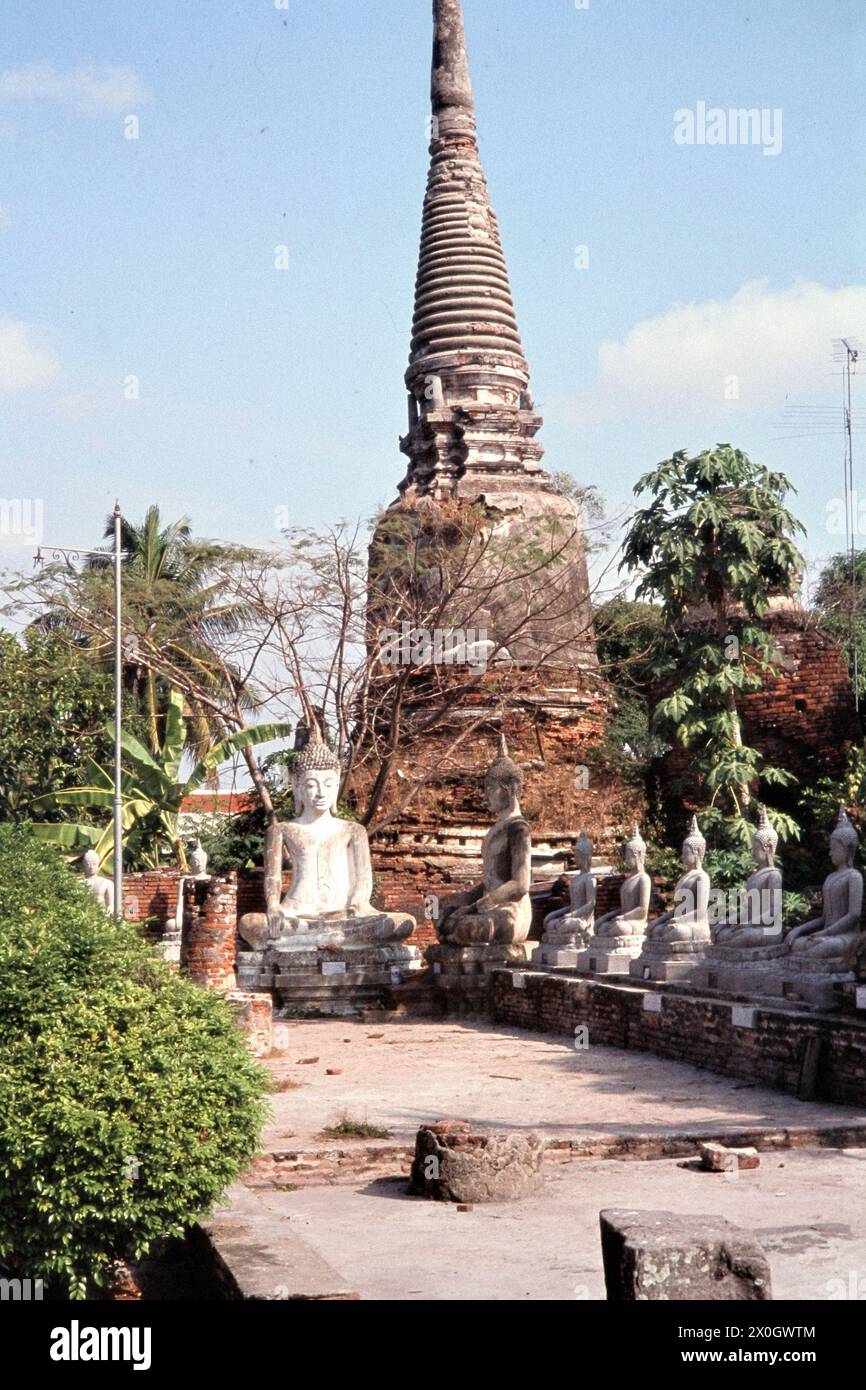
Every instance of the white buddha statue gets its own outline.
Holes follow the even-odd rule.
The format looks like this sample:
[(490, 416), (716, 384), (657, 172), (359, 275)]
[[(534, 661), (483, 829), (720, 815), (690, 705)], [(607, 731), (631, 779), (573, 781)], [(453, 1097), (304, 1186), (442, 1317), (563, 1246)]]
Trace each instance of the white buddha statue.
[(508, 754), (506, 740), (501, 736), (499, 756), (487, 771), (484, 786), (488, 809), (497, 818), (485, 835), (482, 848), (483, 881), (467, 891), (450, 897), (446, 902), (437, 929), (440, 942), (457, 946), (518, 944), (527, 940), (532, 922), (532, 906), (529, 894), (531, 874), (531, 830), (522, 813), (519, 800), (523, 785), (523, 773)]
[(683, 843), (681, 859), (686, 871), (676, 885), (674, 895), (675, 907), (647, 924), (646, 941), (656, 946), (710, 943), (711, 931), (708, 916), (710, 881), (702, 866), (707, 846), (698, 826), (697, 816), (693, 816), (689, 832)]
[(591, 871), (594, 849), (591, 839), (582, 831), (572, 844), (572, 852), (579, 872), (571, 878), (569, 886), (569, 904), (550, 913), (544, 919), (543, 943), (559, 947), (582, 946), (588, 941), (593, 929), (596, 898), (596, 883)]
[[(327, 932), (330, 923), (338, 934), (348, 932), (371, 941), (400, 941), (412, 934), (415, 920), (404, 914), (379, 913), (371, 904), (372, 870), (367, 832), (361, 824), (335, 816), (342, 772), (338, 757), (323, 741), (317, 724), (313, 723), (309, 740), (295, 760), (291, 775), (296, 816), (292, 822), (274, 822), (267, 830), (265, 848), (265, 885), (266, 913), (248, 913), (238, 927), (243, 938), (260, 950), (264, 943), (314, 928)], [(292, 865), (292, 881), (288, 892), (282, 897), (282, 872), (285, 861)]]
[(778, 835), (769, 820), (766, 809), (762, 807), (758, 825), (752, 837), (752, 853), (756, 868), (747, 880), (745, 892), (739, 894), (740, 908), (736, 922), (725, 921), (713, 928), (713, 945), (744, 949), (771, 946), (781, 941), (782, 895), (782, 875), (775, 863), (775, 855), (778, 845)]
[(820, 916), (794, 928), (784, 940), (787, 950), (808, 959), (826, 959), (839, 962), (840, 968), (844, 966), (844, 957), (850, 957), (858, 949), (862, 934), (863, 876), (853, 865), (859, 839), (844, 807), (840, 807), (836, 825), (830, 836), (830, 856), (834, 868), (823, 884), (822, 912)]
[(109, 913), (113, 914), (115, 902), (114, 887), (113, 881), (99, 873), (100, 863), (99, 857), (95, 850), (89, 848), (84, 855), (82, 861), (82, 873), (87, 888), (103, 908)]
[(641, 836), (639, 828), (635, 825), (631, 840), (625, 843), (623, 853), (627, 875), (620, 888), (620, 909), (606, 914), (596, 922), (594, 940), (604, 940), (609, 949), (615, 949), (617, 941), (627, 938), (639, 937), (645, 932), (651, 899), (652, 885), (650, 877), (645, 868), (647, 846)]

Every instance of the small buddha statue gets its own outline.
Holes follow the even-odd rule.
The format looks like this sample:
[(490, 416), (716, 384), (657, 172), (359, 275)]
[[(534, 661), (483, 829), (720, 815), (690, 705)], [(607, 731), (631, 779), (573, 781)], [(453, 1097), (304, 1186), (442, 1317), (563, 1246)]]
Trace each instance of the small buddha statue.
[(863, 876), (853, 865), (859, 837), (844, 807), (840, 807), (836, 824), (830, 836), (830, 856), (834, 868), (823, 884), (822, 915), (794, 928), (785, 939), (785, 949), (809, 959), (838, 959), (841, 968), (847, 955), (849, 961), (859, 949), (862, 933)]
[(208, 856), (199, 839), (189, 858), (189, 865), (190, 871), (195, 878), (201, 880), (209, 877), (207, 870), (208, 862)]
[(109, 913), (113, 914), (115, 902), (114, 887), (113, 881), (99, 873), (100, 863), (99, 855), (92, 848), (85, 852), (82, 861), (82, 871), (85, 884), (98, 903)]
[(594, 846), (584, 831), (572, 844), (572, 853), (579, 872), (571, 878), (569, 886), (569, 904), (548, 914), (544, 920), (544, 942), (561, 946), (584, 945), (593, 931), (596, 896), (596, 885), (591, 870)]
[(640, 936), (645, 932), (651, 899), (652, 885), (649, 874), (645, 871), (646, 845), (636, 825), (630, 840), (625, 843), (623, 853), (627, 876), (621, 885), (619, 911), (613, 911), (601, 917), (595, 925), (595, 938), (604, 938), (613, 947), (618, 939)]
[(646, 940), (656, 945), (694, 944), (709, 943), (712, 937), (708, 917), (710, 879), (702, 867), (707, 845), (698, 825), (697, 817), (693, 816), (689, 832), (683, 843), (681, 860), (686, 871), (675, 886), (675, 907), (647, 924)]
[[(274, 822), (267, 830), (265, 848), (265, 885), (266, 913), (249, 913), (242, 918), (238, 928), (245, 940), (260, 950), (267, 941), (287, 937), (312, 925), (327, 933), (329, 921), (334, 924), (335, 935), (357, 923), (367, 939), (383, 942), (404, 940), (414, 930), (414, 920), (405, 914), (379, 913), (370, 903), (373, 885), (371, 860), (366, 829), (359, 823), (335, 816), (341, 778), (339, 757), (324, 742), (317, 724), (313, 721), (309, 741), (296, 758), (291, 772), (296, 819), (288, 823)], [(282, 870), (285, 861), (292, 863), (292, 882), (289, 891), (282, 898)]]
[(738, 948), (752, 948), (772, 945), (781, 942), (782, 874), (775, 864), (775, 855), (778, 845), (778, 835), (769, 820), (766, 809), (762, 807), (757, 827), (752, 835), (752, 853), (756, 868), (747, 880), (745, 893), (738, 894), (741, 906), (737, 923), (723, 922), (713, 928), (714, 945)]
[(531, 846), (530, 829), (521, 812), (519, 798), (523, 785), (523, 773), (509, 756), (504, 736), (500, 739), (500, 754), (485, 776), (485, 795), (489, 809), (497, 818), (482, 842), (483, 883), (446, 901), (437, 929), (441, 943), (459, 945), (524, 942), (528, 936), (532, 920), (532, 908), (529, 893), (531, 866)]

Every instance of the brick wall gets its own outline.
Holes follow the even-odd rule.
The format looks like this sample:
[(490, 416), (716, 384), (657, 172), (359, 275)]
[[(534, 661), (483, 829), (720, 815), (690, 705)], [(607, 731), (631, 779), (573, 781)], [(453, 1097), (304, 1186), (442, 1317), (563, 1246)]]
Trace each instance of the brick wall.
[[(770, 614), (762, 623), (778, 642), (783, 654), (783, 668), (778, 678), (766, 681), (761, 691), (738, 697), (745, 742), (759, 749), (766, 759), (793, 773), (802, 785), (809, 785), (820, 777), (841, 775), (852, 743), (860, 737), (852, 690), (844, 654), (834, 640), (818, 629), (804, 611), (790, 606)], [(673, 808), (682, 791), (689, 801), (688, 787), (694, 783), (690, 753), (678, 748), (665, 757), (661, 768), (662, 782), (674, 797)]]
[(163, 925), (167, 918), (173, 918), (177, 912), (180, 871), (174, 868), (162, 869), (124, 875), (123, 904), (123, 915), (129, 921), (146, 926), (147, 934), (157, 940), (162, 934)]
[[(536, 1031), (572, 1036), (579, 1025), (586, 1025), (590, 1044), (637, 1049), (727, 1075), (757, 1081), (776, 1089), (828, 1101), (862, 1106), (866, 1100), (866, 1021), (844, 1015), (825, 1018), (775, 1007), (758, 1008), (755, 1028), (734, 1026), (731, 1002), (686, 994), (529, 972), (517, 973), (524, 987), (515, 987), (515, 973), (499, 970), (492, 975), (490, 1006), (494, 1020)], [(661, 999), (661, 1012), (647, 1012), (643, 1006), (647, 993)]]

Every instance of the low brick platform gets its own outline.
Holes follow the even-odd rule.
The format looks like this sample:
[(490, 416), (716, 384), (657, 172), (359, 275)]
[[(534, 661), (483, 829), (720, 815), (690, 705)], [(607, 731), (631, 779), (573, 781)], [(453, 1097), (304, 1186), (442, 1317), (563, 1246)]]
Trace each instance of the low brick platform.
[(866, 1020), (845, 1014), (817, 1015), (782, 1006), (754, 1004), (747, 1006), (730, 999), (708, 998), (663, 986), (604, 982), (559, 976), (538, 970), (518, 971), (502, 969), (492, 975), (491, 1010), (495, 1021), (547, 1033), (572, 1034), (585, 1026), (590, 1043), (644, 1051), (730, 1076), (741, 1077), (802, 1097), (862, 1106), (866, 1098)]

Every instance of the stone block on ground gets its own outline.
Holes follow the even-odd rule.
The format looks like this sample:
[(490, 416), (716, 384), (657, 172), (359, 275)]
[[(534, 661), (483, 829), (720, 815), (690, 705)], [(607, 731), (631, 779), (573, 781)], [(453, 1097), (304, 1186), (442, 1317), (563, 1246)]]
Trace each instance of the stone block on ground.
[(764, 1250), (752, 1234), (727, 1221), (713, 1216), (683, 1216), (667, 1211), (646, 1211), (611, 1209), (600, 1212), (602, 1249), (608, 1301), (766, 1301), (772, 1299), (770, 1269)]
[(418, 1132), (409, 1188), (410, 1194), (437, 1200), (466, 1204), (513, 1201), (533, 1190), (540, 1183), (544, 1149), (542, 1140), (535, 1134), (523, 1135), (479, 1132), (463, 1121), (444, 1121), (422, 1127)]
[(731, 1148), (717, 1142), (710, 1142), (700, 1145), (700, 1155), (702, 1167), (706, 1170), (715, 1173), (755, 1169), (760, 1166), (760, 1155), (754, 1147)]

